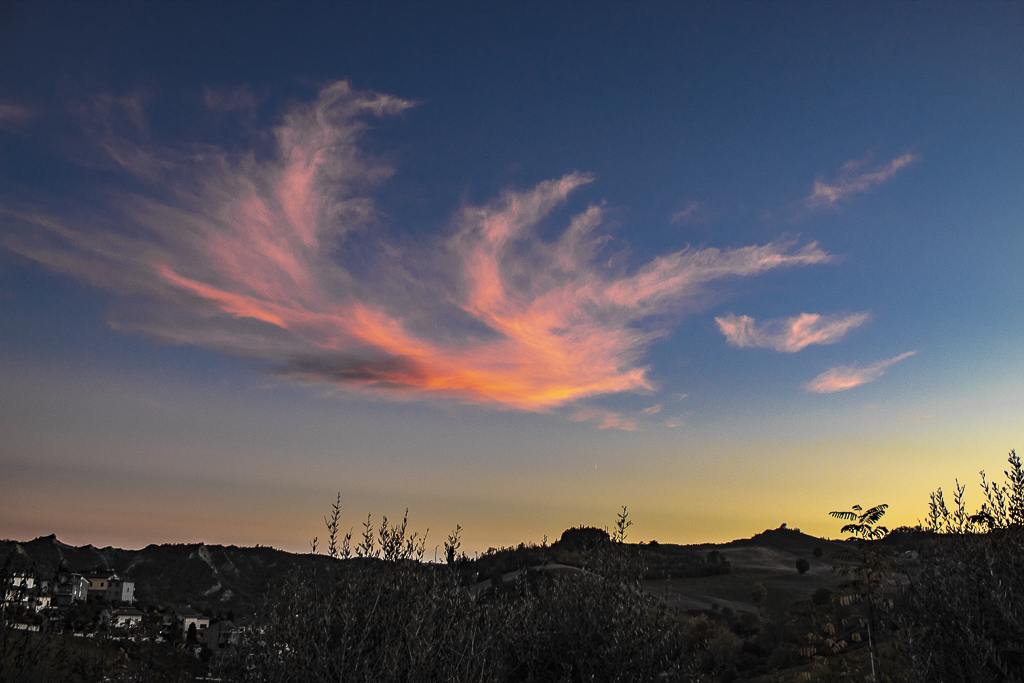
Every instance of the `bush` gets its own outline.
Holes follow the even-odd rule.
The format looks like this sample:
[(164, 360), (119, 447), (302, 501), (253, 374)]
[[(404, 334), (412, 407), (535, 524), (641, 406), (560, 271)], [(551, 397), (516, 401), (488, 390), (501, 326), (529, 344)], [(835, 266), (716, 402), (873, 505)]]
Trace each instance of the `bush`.
[(568, 529), (563, 532), (557, 544), (565, 549), (574, 550), (593, 550), (608, 544), (612, 541), (609, 534), (606, 530), (594, 527), (579, 526)]
[[(464, 585), (455, 567), (421, 563), (405, 549), (386, 560), (373, 553), (374, 544), (364, 535), (362, 557), (335, 561), (328, 570), (293, 578), (268, 600), (242, 643), (229, 656), (219, 672), (226, 680), (259, 682), (376, 681), (668, 681), (699, 680), (700, 657), (688, 648), (682, 624), (664, 606), (642, 591), (641, 570), (618, 545), (604, 542), (588, 556), (587, 569), (564, 572), (519, 571), (516, 579), (498, 586)], [(715, 663), (735, 649), (735, 643), (724, 636), (715, 640)], [(400, 538), (390, 538), (390, 547), (412, 548)]]
[(986, 500), (979, 511), (969, 515), (964, 505), (964, 487), (957, 483), (953, 510), (947, 508), (941, 489), (932, 495), (926, 530), (934, 534), (934, 543), (926, 558), (922, 553), (922, 569), (904, 591), (903, 604), (896, 612), (910, 681), (1024, 681), (1024, 609), (1024, 487), (1024, 469), (1018, 456), (1011, 450), (1005, 485), (990, 485), (982, 472), (982, 487)]

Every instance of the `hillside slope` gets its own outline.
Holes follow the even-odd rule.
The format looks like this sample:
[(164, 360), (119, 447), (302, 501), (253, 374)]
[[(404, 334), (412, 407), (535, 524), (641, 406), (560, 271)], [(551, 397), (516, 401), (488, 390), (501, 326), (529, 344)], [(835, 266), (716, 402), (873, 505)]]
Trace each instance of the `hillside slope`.
[(246, 547), (194, 544), (151, 545), (139, 550), (127, 550), (111, 547), (73, 546), (62, 543), (53, 534), (26, 542), (0, 541), (0, 562), (10, 559), (10, 571), (32, 571), (42, 578), (52, 577), (60, 568), (75, 572), (110, 570), (135, 581), (137, 602), (156, 604), (189, 604), (212, 613), (232, 611), (241, 614), (250, 613), (269, 587), (281, 584), (296, 571), (309, 570), (314, 562), (327, 563), (333, 561), (326, 557), (291, 553), (267, 547)]
[[(33, 571), (42, 578), (52, 577), (61, 567), (74, 572), (110, 570), (135, 581), (138, 602), (161, 605), (188, 604), (212, 614), (234, 612), (239, 616), (251, 613), (270, 587), (282, 584), (297, 572), (311, 570), (315, 562), (322, 566), (334, 561), (327, 557), (285, 552), (267, 547), (245, 547), (197, 544), (151, 545), (139, 550), (67, 545), (52, 535), (25, 542), (0, 540), (0, 562), (9, 562), (9, 571)], [(668, 568), (661, 580), (657, 571), (646, 583), (648, 589), (681, 609), (710, 609), (724, 606), (739, 611), (756, 609), (752, 599), (753, 584), (760, 582), (768, 590), (768, 608), (781, 609), (810, 596), (817, 588), (834, 588), (836, 581), (830, 572), (833, 563), (828, 556), (843, 544), (813, 537), (794, 530), (776, 529), (725, 544), (675, 545), (630, 545), (631, 551), (640, 554), (650, 566)], [(693, 558), (715, 557), (715, 563), (728, 562), (715, 573), (699, 576), (687, 576), (671, 569), (693, 566)], [(801, 575), (796, 571), (796, 561), (801, 558), (807, 559), (811, 570)], [(516, 549), (508, 549), (512, 556), (503, 558), (502, 564), (515, 566)], [(822, 558), (814, 558), (815, 547), (823, 549)], [(480, 557), (481, 570), (487, 559)]]
[[(701, 552), (716, 551), (729, 562), (730, 572), (718, 575), (647, 582), (648, 589), (664, 597), (672, 604), (684, 609), (729, 608), (738, 611), (754, 611), (758, 608), (753, 599), (754, 585), (759, 582), (767, 591), (766, 607), (773, 611), (784, 610), (794, 603), (808, 598), (821, 587), (833, 591), (838, 582), (831, 570), (835, 563), (830, 558), (831, 554), (844, 547), (843, 543), (817, 538), (792, 529), (781, 528), (768, 530), (746, 539), (740, 539), (724, 544), (708, 544), (690, 547)], [(801, 558), (808, 562), (809, 570), (802, 575), (795, 566)], [(821, 549), (821, 558), (814, 557), (815, 548)]]

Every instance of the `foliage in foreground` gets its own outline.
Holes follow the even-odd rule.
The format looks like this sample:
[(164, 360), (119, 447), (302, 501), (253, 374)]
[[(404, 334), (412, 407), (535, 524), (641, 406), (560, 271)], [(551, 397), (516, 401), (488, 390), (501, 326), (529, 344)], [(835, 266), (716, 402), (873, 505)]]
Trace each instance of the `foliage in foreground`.
[(968, 514), (964, 502), (964, 487), (957, 482), (953, 510), (948, 509), (941, 490), (933, 494), (925, 530), (935, 534), (935, 544), (929, 548), (920, 573), (909, 582), (895, 620), (902, 637), (909, 681), (919, 682), (1024, 681), (1024, 468), (1014, 450), (1010, 452), (1005, 484), (990, 484), (981, 472), (985, 502), (975, 514)]
[(588, 571), (523, 571), (507, 582), (497, 575), (489, 582), (465, 586), (454, 567), (415, 563), (418, 546), (396, 536), (380, 535), (386, 546), (377, 550), (365, 532), (358, 557), (337, 563), (330, 571), (294, 578), (271, 599), (248, 638), (224, 664), (222, 674), (238, 681), (651, 681), (699, 681), (697, 652), (704, 643), (691, 641), (681, 621), (642, 590), (639, 570), (614, 543), (595, 549)]
[(1011, 450), (1005, 484), (989, 484), (983, 471), (981, 486), (986, 500), (976, 513), (966, 511), (964, 487), (957, 482), (953, 508), (949, 510), (941, 489), (932, 494), (927, 524), (896, 535), (920, 538), (915, 561), (895, 556), (886, 528), (878, 524), (887, 506), (830, 513), (848, 522), (842, 531), (850, 534), (851, 549), (842, 555), (838, 573), (845, 579), (832, 599), (807, 606), (799, 617), (809, 628), (801, 651), (815, 666), (804, 674), (805, 680), (925, 683), (1024, 682), (1024, 469), (1018, 456)]

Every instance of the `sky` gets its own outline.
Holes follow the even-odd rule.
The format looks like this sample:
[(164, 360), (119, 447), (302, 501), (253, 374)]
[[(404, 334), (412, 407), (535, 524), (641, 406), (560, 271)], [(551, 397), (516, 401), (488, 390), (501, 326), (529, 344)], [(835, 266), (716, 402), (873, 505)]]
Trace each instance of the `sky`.
[(343, 528), (402, 518), (427, 537), (429, 559), (458, 523), (466, 551), (554, 540), (571, 525), (609, 526), (627, 505), (631, 541), (723, 542), (784, 524), (816, 535), (839, 537), (829, 511), (887, 503), (890, 528), (924, 519), (930, 492), (966, 483), (968, 506), (980, 505), (979, 470), (999, 480), (1010, 449), (1024, 448), (1024, 286), (1024, 5), (1017, 3), (573, 3), (293, 3), (8, 2), (0, 6), (0, 498), (0, 537), (23, 540), (54, 533), (65, 543), (128, 547), (177, 542), (266, 545), (305, 553), (339, 493)]

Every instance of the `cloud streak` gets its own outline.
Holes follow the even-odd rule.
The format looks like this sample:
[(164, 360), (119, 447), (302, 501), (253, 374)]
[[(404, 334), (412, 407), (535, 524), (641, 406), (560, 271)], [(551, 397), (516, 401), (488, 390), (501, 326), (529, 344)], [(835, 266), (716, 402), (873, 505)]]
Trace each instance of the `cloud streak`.
[(670, 219), (671, 224), (676, 225), (685, 225), (706, 222), (707, 218), (705, 207), (701, 202), (692, 199), (684, 208), (673, 213)]
[(875, 380), (884, 374), (884, 370), (896, 363), (916, 354), (916, 351), (910, 351), (887, 360), (881, 361), (863, 368), (855, 366), (840, 366), (832, 368), (819, 375), (805, 385), (807, 391), (817, 393), (832, 393), (849, 389)]
[(8, 103), (0, 102), (0, 130), (15, 133), (24, 133), (27, 124), (36, 116), (34, 111), (24, 106)]
[(857, 173), (858, 169), (863, 165), (863, 161), (850, 161), (844, 164), (836, 178), (828, 183), (821, 176), (815, 180), (813, 191), (804, 201), (807, 206), (813, 208), (833, 205), (837, 202), (855, 194), (863, 193), (872, 187), (888, 180), (904, 167), (920, 158), (908, 153), (894, 159), (887, 164), (868, 173)]
[(599, 420), (598, 429), (617, 429), (625, 431), (638, 431), (639, 429), (636, 420), (628, 418), (618, 413), (611, 411), (599, 409), (585, 409), (576, 412), (569, 418), (576, 422), (593, 421)]
[[(378, 212), (370, 191), (394, 171), (363, 153), (360, 142), (369, 118), (398, 114), (412, 103), (387, 95), (353, 90), (345, 81), (325, 87), (314, 102), (294, 107), (273, 132), (274, 154), (259, 157), (209, 148), (189, 153), (131, 144), (104, 128), (103, 146), (123, 169), (155, 188), (149, 195), (118, 194), (115, 216), (60, 218), (29, 211), (3, 210), (4, 245), (49, 267), (149, 304), (128, 304), (111, 315), (113, 325), (167, 342), (193, 344), (267, 362), (270, 373), (304, 382), (328, 382), (347, 389), (406, 399), (440, 396), (466, 402), (543, 412), (596, 395), (654, 388), (642, 359), (651, 340), (665, 333), (648, 321), (694, 304), (717, 279), (756, 276), (773, 269), (825, 263), (833, 259), (816, 245), (782, 241), (730, 249), (690, 248), (661, 256), (633, 269), (616, 269), (606, 255), (607, 240), (594, 234), (603, 221), (603, 210), (595, 205), (574, 216), (556, 241), (543, 241), (535, 227), (591, 177), (577, 171), (457, 212), (446, 241), (400, 247), (377, 232)], [(635, 429), (635, 423), (611, 413), (593, 414), (605, 428)], [(137, 119), (135, 100), (123, 97), (133, 121)], [(108, 109), (122, 100), (105, 99)]]
[(867, 321), (870, 317), (870, 312), (862, 312), (849, 315), (825, 315), (805, 313), (789, 318), (771, 320), (757, 326), (753, 317), (730, 315), (714, 318), (729, 344), (738, 347), (770, 348), (780, 352), (796, 352), (812, 344), (831, 344), (837, 342), (851, 330)]

